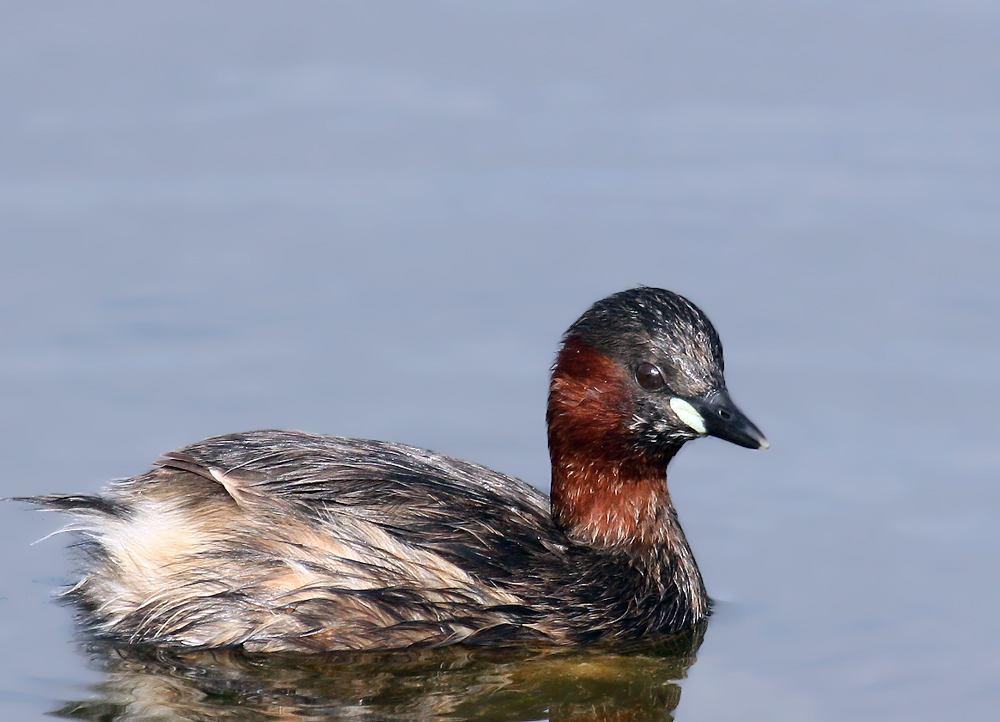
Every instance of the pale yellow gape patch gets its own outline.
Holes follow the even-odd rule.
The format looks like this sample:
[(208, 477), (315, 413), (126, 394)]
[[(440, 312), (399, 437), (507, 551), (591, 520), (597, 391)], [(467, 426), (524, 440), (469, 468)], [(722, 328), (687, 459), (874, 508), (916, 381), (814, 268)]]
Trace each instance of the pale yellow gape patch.
[(672, 397), (669, 402), (669, 406), (683, 423), (701, 435), (706, 433), (706, 428), (703, 417), (690, 403), (683, 399), (678, 397)]

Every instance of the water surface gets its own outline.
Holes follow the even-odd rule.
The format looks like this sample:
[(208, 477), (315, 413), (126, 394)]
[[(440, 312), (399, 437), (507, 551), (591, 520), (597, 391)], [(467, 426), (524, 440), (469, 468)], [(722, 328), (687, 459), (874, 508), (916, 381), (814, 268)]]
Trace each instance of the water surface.
[(88, 699), (69, 702), (54, 712), (56, 716), (71, 719), (227, 719), (252, 720), (337, 718), (405, 721), (417, 719), (466, 720), (540, 719), (585, 721), (615, 719), (640, 720), (669, 720), (680, 699), (680, 681), (694, 660), (704, 629), (672, 639), (619, 648), (494, 650), (457, 647), (434, 650), (357, 654), (305, 655), (248, 655), (236, 650), (184, 652), (89, 645), (86, 652), (105, 675)]

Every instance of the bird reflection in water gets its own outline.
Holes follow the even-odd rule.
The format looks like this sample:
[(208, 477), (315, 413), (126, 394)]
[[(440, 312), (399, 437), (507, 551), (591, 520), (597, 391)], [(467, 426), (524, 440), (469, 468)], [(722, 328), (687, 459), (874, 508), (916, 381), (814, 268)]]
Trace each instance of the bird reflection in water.
[(679, 680), (684, 678), (704, 637), (704, 623), (682, 635), (625, 647), (517, 649), (450, 648), (409, 652), (314, 655), (250, 655), (237, 650), (175, 651), (90, 645), (88, 651), (106, 678), (93, 687), (91, 699), (65, 703), (52, 714), (66, 719), (151, 721), (172, 720), (304, 720), (327, 719), (372, 720), (548, 720), (564, 722), (671, 720), (680, 699)]

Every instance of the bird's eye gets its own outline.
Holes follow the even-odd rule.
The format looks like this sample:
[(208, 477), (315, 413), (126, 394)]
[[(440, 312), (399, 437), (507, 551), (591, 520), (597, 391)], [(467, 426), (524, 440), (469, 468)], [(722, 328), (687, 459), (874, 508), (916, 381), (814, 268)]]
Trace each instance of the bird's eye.
[(635, 376), (637, 383), (644, 389), (650, 391), (661, 389), (665, 385), (665, 381), (662, 372), (656, 365), (646, 362), (642, 362), (636, 367)]

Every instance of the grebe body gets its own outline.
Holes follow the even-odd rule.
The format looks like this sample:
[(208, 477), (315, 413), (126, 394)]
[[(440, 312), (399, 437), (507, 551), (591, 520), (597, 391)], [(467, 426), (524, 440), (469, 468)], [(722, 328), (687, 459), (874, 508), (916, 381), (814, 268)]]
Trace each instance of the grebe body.
[(80, 606), (82, 619), (93, 633), (119, 641), (192, 648), (242, 647), (250, 651), (315, 651), (383, 649), (454, 644), (571, 644), (672, 633), (692, 627), (708, 615), (711, 603), (671, 501), (666, 480), (666, 465), (684, 442), (710, 433), (750, 448), (766, 448), (764, 436), (733, 404), (725, 388), (721, 344), (709, 320), (691, 302), (666, 290), (642, 287), (610, 296), (591, 307), (566, 333), (552, 371), (547, 418), (552, 469), (551, 498), (519, 480), (480, 466), (401, 444), (274, 430), (217, 436), (164, 455), (149, 472), (115, 483), (99, 496), (42, 496), (28, 501), (74, 515), (68, 529), (81, 533), (86, 556), (81, 578), (66, 594)]

